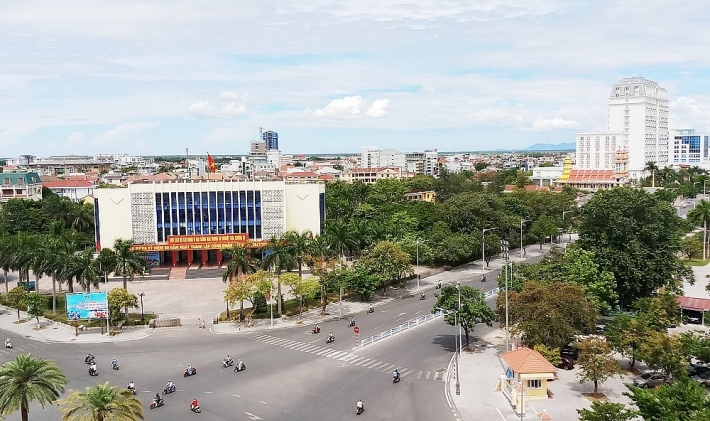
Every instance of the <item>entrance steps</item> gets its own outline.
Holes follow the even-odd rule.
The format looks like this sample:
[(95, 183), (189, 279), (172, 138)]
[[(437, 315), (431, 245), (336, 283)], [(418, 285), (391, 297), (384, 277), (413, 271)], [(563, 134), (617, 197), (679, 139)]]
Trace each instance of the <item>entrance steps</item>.
[(168, 278), (169, 279), (186, 279), (186, 275), (188, 271), (188, 267), (184, 266), (180, 266), (182, 267), (174, 267), (170, 269), (170, 274)]

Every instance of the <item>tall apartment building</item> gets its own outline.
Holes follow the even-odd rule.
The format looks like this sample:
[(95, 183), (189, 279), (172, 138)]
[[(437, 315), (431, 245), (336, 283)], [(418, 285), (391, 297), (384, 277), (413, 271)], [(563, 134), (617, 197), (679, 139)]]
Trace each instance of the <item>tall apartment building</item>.
[(710, 136), (697, 133), (695, 129), (676, 129), (670, 138), (669, 145), (669, 164), (678, 165), (684, 164), (694, 166), (704, 166), (708, 164), (708, 152), (710, 140)]
[(278, 133), (271, 131), (267, 131), (262, 133), (262, 141), (264, 142), (266, 150), (279, 150), (278, 139)]
[(619, 150), (627, 151), (629, 158), (628, 168), (630, 177), (636, 179), (643, 177), (647, 163), (652, 162), (662, 166), (668, 164), (668, 102), (667, 91), (656, 83), (642, 77), (623, 78), (613, 86), (609, 97), (608, 130), (604, 132), (584, 133), (577, 133), (576, 167), (582, 169), (613, 169), (615, 152)]

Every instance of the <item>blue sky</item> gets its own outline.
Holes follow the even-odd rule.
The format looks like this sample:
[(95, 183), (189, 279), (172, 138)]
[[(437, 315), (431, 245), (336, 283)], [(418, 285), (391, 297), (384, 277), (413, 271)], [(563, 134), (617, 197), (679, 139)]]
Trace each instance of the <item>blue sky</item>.
[(535, 143), (573, 142), (575, 132), (606, 128), (607, 100), (612, 85), (622, 77), (645, 76), (669, 90), (671, 127), (695, 128), (710, 133), (710, 29), (710, 2), (538, 0), (378, 0), (202, 1), (4, 0), (0, 6), (0, 156), (114, 153), (145, 154), (182, 154), (187, 147), (191, 154), (246, 154), (260, 127), (278, 132), (284, 153), (354, 153), (367, 145), (409, 152), (435, 148), (441, 151), (520, 149)]

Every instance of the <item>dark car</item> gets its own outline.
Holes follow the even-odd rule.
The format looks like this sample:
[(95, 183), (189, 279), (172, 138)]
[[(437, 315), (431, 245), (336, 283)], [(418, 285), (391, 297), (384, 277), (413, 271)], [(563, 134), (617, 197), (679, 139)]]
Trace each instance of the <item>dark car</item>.
[(562, 356), (561, 359), (561, 363), (557, 365), (557, 367), (566, 370), (570, 370), (574, 369), (574, 360), (571, 358), (566, 356)]
[(707, 387), (710, 386), (710, 372), (705, 371), (707, 372), (701, 372), (697, 374), (691, 376), (691, 379)]
[(560, 349), (560, 356), (564, 358), (565, 357), (569, 358), (575, 362), (578, 358), (578, 353), (579, 353), (578, 349), (573, 346), (570, 344), (565, 346)]

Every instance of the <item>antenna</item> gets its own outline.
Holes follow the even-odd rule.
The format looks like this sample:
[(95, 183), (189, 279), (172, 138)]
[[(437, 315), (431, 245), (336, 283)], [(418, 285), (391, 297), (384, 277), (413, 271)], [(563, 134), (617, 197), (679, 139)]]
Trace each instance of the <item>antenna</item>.
[(263, 138), (263, 133), (264, 127), (259, 126), (255, 127), (252, 128), (259, 129), (259, 139), (257, 140), (262, 140)]
[(186, 160), (189, 159), (189, 150), (187, 147), (185, 148)]

